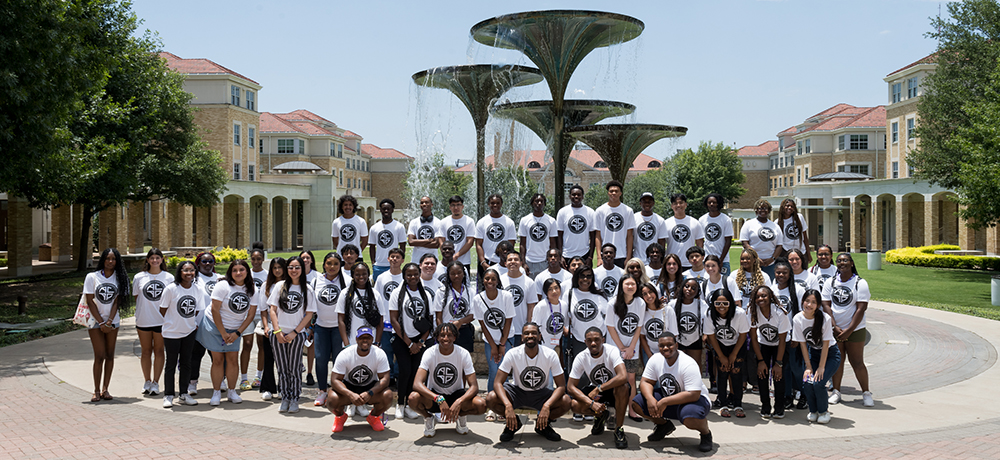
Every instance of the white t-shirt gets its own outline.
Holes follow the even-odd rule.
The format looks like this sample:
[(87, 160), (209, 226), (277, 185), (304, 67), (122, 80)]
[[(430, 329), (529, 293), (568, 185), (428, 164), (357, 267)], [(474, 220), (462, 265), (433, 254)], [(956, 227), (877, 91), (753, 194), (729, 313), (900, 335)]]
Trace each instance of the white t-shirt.
[(641, 334), (652, 352), (656, 353), (658, 350), (658, 339), (663, 332), (671, 332), (676, 336), (678, 332), (676, 318), (676, 314), (672, 307), (665, 306), (659, 310), (651, 310), (647, 308), (644, 312), (644, 316), (642, 322)]
[[(429, 222), (422, 222), (422, 217), (419, 216), (411, 221), (408, 227), (407, 235), (412, 235), (417, 239), (432, 239), (436, 238), (440, 225), (440, 221), (436, 217), (432, 216)], [(437, 249), (423, 247), (413, 246), (411, 254), (411, 262), (419, 263), (421, 257), (425, 254), (437, 254)]]
[[(390, 312), (403, 310), (399, 315), (398, 320), (403, 331), (399, 331), (401, 336), (403, 332), (408, 337), (416, 337), (420, 335), (414, 324), (415, 320), (420, 317), (429, 313), (433, 299), (432, 295), (425, 291), (423, 297), (419, 289), (412, 291), (404, 285), (394, 291), (393, 292), (388, 302), (388, 308)], [(400, 307), (400, 300), (402, 300), (402, 307)], [(426, 301), (423, 299), (426, 295)]]
[(355, 214), (353, 218), (347, 219), (342, 215), (338, 217), (333, 221), (332, 228), (332, 237), (339, 237), (338, 244), (336, 249), (338, 253), (342, 252), (342, 248), (348, 244), (352, 244), (359, 248), (359, 252), (365, 250), (360, 245), (360, 237), (367, 237), (369, 228), (364, 220), (359, 215)]
[(820, 282), (816, 275), (813, 274), (806, 270), (802, 270), (804, 272), (794, 275), (795, 281), (796, 284), (804, 289), (810, 289), (821, 290)]
[(500, 277), (501, 287), (512, 294), (515, 311), (511, 327), (511, 335), (521, 335), (521, 330), (527, 318), (528, 306), (529, 303), (537, 303), (538, 294), (535, 290), (535, 286), (532, 280), (524, 275), (515, 278), (514, 279), (505, 274)]
[(498, 218), (493, 218), (491, 215), (487, 214), (477, 222), (475, 229), (476, 230), (475, 239), (481, 239), (485, 258), (489, 261), (494, 263), (497, 262), (496, 248), (499, 243), (506, 240), (510, 241), (514, 241), (517, 235), (514, 223), (508, 216), (502, 215)]
[(568, 308), (566, 302), (559, 302), (556, 304), (551, 304), (545, 299), (537, 303), (533, 311), (533, 316), (532, 320), (540, 326), (542, 338), (541, 344), (553, 348), (558, 346), (567, 325)]
[[(429, 280), (425, 280), (422, 277), (420, 281), (424, 288), (428, 293), (429, 298), (432, 300), (432, 305), (437, 298), (437, 293), (443, 284), (437, 278), (433, 277)], [(431, 311), (434, 311), (432, 306)]]
[(685, 216), (682, 220), (672, 216), (664, 221), (667, 243), (666, 254), (675, 254), (679, 256), (683, 265), (688, 266), (688, 260), (686, 256), (686, 251), (691, 247), (696, 245), (696, 240), (704, 238), (704, 231), (699, 221), (691, 216)]
[(669, 302), (668, 306), (674, 309), (676, 315), (679, 309), (678, 332), (677, 339), (678, 343), (685, 346), (689, 346), (699, 340), (703, 333), (703, 322), (704, 316), (707, 310), (706, 304), (699, 297), (690, 304), (685, 304), (679, 299), (673, 299)]
[(795, 291), (798, 301), (796, 305), (791, 305), (791, 294), (787, 288), (779, 290), (777, 282), (773, 282), (770, 287), (778, 300), (781, 306), (789, 316), (793, 316), (801, 310), (801, 304), (805, 289), (795, 283)]
[[(356, 344), (356, 338), (357, 330), (366, 325), (374, 329), (385, 325), (378, 325), (368, 324), (364, 314), (364, 308), (367, 298), (367, 290), (363, 289), (358, 289), (356, 294), (352, 300), (352, 305), (348, 307), (346, 304), (350, 287), (343, 290), (337, 301), (336, 311), (339, 320), (339, 314), (344, 314), (346, 324), (346, 316), (351, 314), (350, 329), (347, 335), (350, 344)], [(376, 301), (372, 306), (372, 308), (379, 308), (379, 302), (377, 302), (378, 293), (373, 293), (376, 297)], [(383, 324), (389, 318), (387, 312), (382, 312)]]
[(558, 356), (554, 350), (544, 346), (537, 347), (537, 355), (533, 358), (528, 358), (525, 345), (521, 345), (512, 349), (505, 354), (499, 366), (499, 370), (505, 372), (512, 378), (515, 385), (525, 391), (537, 391), (546, 387), (550, 377), (562, 375), (563, 371)]
[(230, 330), (239, 328), (248, 315), (253, 315), (256, 311), (256, 301), (255, 296), (248, 295), (245, 288), (240, 286), (230, 286), (228, 281), (220, 281), (216, 286), (211, 297), (213, 301), (217, 300), (221, 302), (220, 315), (224, 328)]
[[(831, 301), (831, 308), (836, 325), (842, 329), (849, 326), (857, 309), (857, 302), (867, 302), (871, 299), (867, 281), (854, 274), (848, 281), (842, 281), (839, 274), (830, 278), (824, 286), (822, 293), (822, 301)], [(855, 329), (859, 330), (866, 327), (866, 318), (863, 317)]]
[(817, 278), (818, 290), (822, 292), (828, 279), (837, 275), (837, 267), (832, 264), (825, 269), (815, 265), (809, 269), (809, 272)]
[(557, 231), (563, 232), (563, 257), (567, 260), (572, 257), (586, 255), (590, 248), (590, 232), (595, 230), (595, 211), (585, 205), (575, 208), (570, 205), (566, 205), (557, 213), (556, 222)]
[(700, 391), (700, 397), (708, 397), (708, 391), (701, 378), (701, 373), (697, 362), (686, 354), (679, 351), (673, 366), (669, 365), (661, 353), (657, 353), (648, 360), (641, 378), (652, 380), (661, 390), (666, 397), (685, 391)]
[(720, 213), (718, 217), (712, 217), (706, 213), (699, 218), (699, 222), (703, 229), (704, 239), (704, 248), (706, 255), (716, 255), (724, 262), (728, 260), (728, 254), (723, 254), (727, 238), (731, 238), (735, 235), (731, 219), (727, 214)]
[(428, 375), (426, 385), (431, 391), (441, 395), (449, 395), (465, 389), (466, 376), (476, 374), (471, 354), (462, 347), (454, 346), (452, 352), (446, 355), (441, 352), (439, 345), (434, 345), (425, 351), (418, 368), (426, 370)]
[[(742, 306), (749, 308), (750, 303), (752, 300), (750, 297), (753, 291), (757, 286), (753, 281), (752, 273), (748, 272), (746, 274), (744, 284), (741, 286), (737, 281), (738, 270), (734, 270), (730, 275), (730, 279), (732, 279), (741, 297)], [(772, 281), (767, 273), (761, 272), (763, 280), (763, 285), (768, 286), (772, 285)], [(736, 295), (737, 291), (732, 294)]]
[(496, 298), (491, 301), (485, 292), (481, 292), (473, 298), (473, 310), (475, 319), (483, 322), (487, 328), (481, 332), (489, 335), (493, 338), (495, 343), (502, 347), (505, 341), (511, 336), (513, 336), (513, 324), (508, 337), (504, 337), (502, 342), (501, 337), (506, 320), (513, 318), (515, 313), (513, 301), (513, 298), (510, 292), (500, 289)]
[(521, 247), (522, 255), (528, 262), (537, 263), (546, 261), (546, 252), (551, 248), (551, 242), (550, 238), (557, 236), (556, 220), (547, 214), (537, 217), (532, 213), (521, 218), (519, 223), (518, 234), (519, 237), (525, 237), (525, 241), (528, 251)]
[(442, 312), (442, 320), (446, 322), (451, 322), (460, 320), (473, 313), (472, 304), (472, 297), (474, 294), (466, 284), (460, 291), (453, 290), (450, 285), (440, 286), (434, 295), (435, 299), (433, 303), (433, 312)]
[(704, 334), (709, 335), (714, 335), (719, 343), (728, 347), (733, 346), (738, 342), (740, 334), (745, 334), (749, 332), (750, 326), (746, 312), (743, 308), (736, 307), (732, 318), (727, 326), (725, 319), (719, 318), (718, 322), (713, 321), (710, 315), (706, 314), (704, 318)]
[(579, 380), (583, 375), (587, 376), (593, 385), (601, 385), (609, 381), (614, 378), (616, 374), (615, 369), (618, 365), (623, 365), (624, 362), (615, 346), (605, 343), (600, 356), (595, 358), (591, 354), (590, 350), (586, 349), (579, 353), (574, 359), (569, 378)]
[[(118, 296), (123, 294), (114, 273), (109, 277), (105, 277), (102, 271), (95, 271), (87, 274), (85, 280), (83, 294), (94, 294), (93, 299), (102, 318), (107, 321), (115, 300)], [(120, 314), (116, 313), (116, 316), (112, 319), (112, 323), (116, 324), (120, 323)]]
[(561, 270), (555, 274), (551, 273), (548, 269), (546, 269), (534, 277), (535, 290), (540, 300), (545, 297), (544, 286), (545, 281), (551, 278), (556, 278), (559, 282), (561, 287), (566, 283), (571, 281), (572, 277), (572, 274), (562, 268)]
[(565, 289), (562, 302), (569, 306), (570, 335), (579, 342), (584, 342), (586, 330), (593, 326), (602, 329), (602, 334), (606, 332), (605, 324), (608, 301), (604, 296), (577, 289), (572, 289), (572, 298), (569, 298), (571, 289)]
[(634, 220), (637, 226), (634, 232), (633, 247), (633, 256), (647, 263), (646, 248), (659, 240), (667, 237), (663, 218), (654, 212), (649, 216), (643, 216), (641, 211), (634, 214)]
[(377, 296), (377, 304), (385, 319), (389, 319), (388, 312), (388, 302), (392, 294), (403, 282), (403, 277), (402, 273), (393, 275), (388, 271), (381, 273), (376, 280), (373, 288)]
[(261, 313), (265, 313), (269, 311), (268, 301), (270, 292), (273, 292), (274, 285), (271, 286), (271, 290), (269, 291), (266, 290), (266, 282), (255, 290), (256, 303), (257, 307), (257, 311), (258, 315)]
[[(636, 295), (633, 299), (627, 306), (625, 315), (619, 317), (615, 311), (614, 306), (617, 298), (610, 298), (607, 307), (607, 313), (605, 321), (605, 327), (609, 330), (614, 327), (624, 348), (631, 345), (633, 337), (637, 332), (641, 332), (642, 320), (644, 316), (645, 307), (645, 303), (641, 297)], [(609, 342), (614, 343), (610, 338), (609, 336)]]
[(713, 283), (707, 275), (706, 276), (702, 285), (702, 299), (711, 309), (711, 304), (709, 297), (712, 292), (718, 289), (727, 289), (733, 296), (735, 301), (741, 301), (742, 297), (733, 277), (720, 276), (720, 281), (717, 283)]
[(647, 264), (644, 268), (645, 273), (650, 280), (655, 283), (655, 281), (659, 276), (663, 268), (655, 269), (648, 265)]
[(783, 245), (784, 239), (783, 233), (776, 223), (771, 221), (761, 222), (756, 219), (746, 220), (741, 229), (740, 236), (740, 240), (749, 242), (750, 246), (755, 250), (761, 260), (765, 259), (772, 258), (778, 246)]
[[(801, 228), (796, 225), (794, 217), (789, 219), (785, 219), (782, 230), (784, 238), (783, 243), (784, 250), (798, 249), (805, 254), (806, 250), (803, 234), (808, 228), (808, 224), (804, 216), (798, 212), (798, 218), (800, 219), (802, 226)], [(776, 225), (779, 221), (775, 220)]]
[(812, 333), (812, 328), (814, 323), (814, 319), (807, 319), (802, 312), (796, 314), (793, 319), (792, 334), (792, 340), (795, 342), (805, 342), (810, 348), (819, 350), (822, 349), (822, 342), (829, 342), (831, 346), (835, 346), (834, 340), (832, 320), (830, 316), (818, 310), (815, 314), (823, 314), (824, 318), (822, 329), (822, 338), (821, 342), (818, 346), (811, 343)]
[(708, 276), (706, 272), (703, 267), (703, 269), (696, 271), (692, 269), (688, 269), (681, 274), (684, 279), (694, 279), (701, 283)]
[(319, 276), (313, 284), (313, 289), (316, 294), (317, 310), (317, 325), (326, 328), (331, 328), (338, 327), (338, 315), (336, 311), (337, 303), (345, 287), (341, 282), (339, 277), (330, 280), (325, 276)]
[[(437, 235), (454, 244), (456, 255), (466, 243), (468, 238), (475, 238), (476, 234), (476, 223), (471, 217), (464, 215), (457, 220), (450, 216), (440, 220)], [(474, 242), (472, 247), (462, 255), (457, 256), (457, 260), (463, 264), (467, 265), (471, 264), (471, 254), (475, 251)]]
[(253, 281), (255, 285), (255, 289), (258, 290), (266, 283), (268, 273), (266, 269), (262, 269), (260, 272), (256, 272), (251, 269), (251, 273)]
[(785, 311), (775, 305), (772, 305), (770, 318), (765, 317), (759, 309), (757, 309), (756, 324), (753, 326), (756, 330), (757, 338), (759, 343), (764, 345), (775, 346), (779, 345), (779, 334), (790, 332), (791, 328), (790, 321)]
[(388, 253), (390, 249), (399, 247), (400, 243), (405, 243), (407, 239), (405, 227), (399, 222), (394, 219), (388, 224), (384, 224), (381, 219), (371, 227), (368, 235), (374, 236), (369, 239), (369, 246), (376, 246), (374, 266), (389, 267), (388, 257)]
[(210, 299), (217, 283), (225, 277), (220, 274), (205, 275), (199, 271), (197, 274), (197, 279), (201, 284), (207, 297)]
[(597, 283), (597, 286), (603, 290), (606, 295), (610, 298), (615, 296), (617, 292), (618, 284), (623, 274), (623, 270), (615, 264), (611, 269), (605, 269), (603, 264), (594, 269), (595, 278), (593, 283)]
[(159, 311), (162, 295), (168, 285), (173, 284), (174, 276), (164, 270), (155, 275), (144, 271), (139, 273), (134, 277), (132, 285), (132, 295), (136, 297), (135, 309), (136, 327), (154, 327), (163, 325), (163, 317)]
[(389, 363), (386, 353), (378, 346), (373, 344), (366, 356), (360, 356), (357, 349), (358, 345), (354, 344), (340, 351), (335, 360), (332, 372), (344, 376), (344, 382), (359, 387), (368, 387), (377, 384), (379, 379), (378, 374), (390, 371)]
[(185, 289), (181, 284), (170, 283), (164, 291), (160, 302), (167, 308), (163, 316), (164, 321), (161, 329), (163, 337), (169, 339), (178, 339), (186, 337), (196, 330), (199, 321), (198, 313), (206, 308), (206, 298), (200, 285), (192, 283), (190, 288)]
[(611, 207), (607, 202), (598, 208), (595, 212), (595, 228), (598, 231), (602, 241), (602, 246), (609, 243), (615, 246), (617, 250), (617, 254), (616, 258), (627, 258), (626, 250), (627, 246), (627, 234), (628, 230), (635, 229), (635, 213), (630, 207), (622, 203), (615, 207)]
[[(290, 331), (295, 329), (302, 320), (307, 312), (315, 313), (317, 308), (315, 300), (315, 294), (311, 286), (306, 285), (307, 292), (303, 293), (303, 289), (301, 285), (293, 285), (289, 287), (287, 294), (287, 300), (286, 305), (282, 306), (279, 301), (281, 291), (285, 281), (280, 281), (272, 287), (270, 296), (268, 299), (268, 306), (277, 306), (277, 315), (278, 323), (277, 327), (285, 331)], [(309, 297), (313, 299), (313, 302), (308, 301)]]

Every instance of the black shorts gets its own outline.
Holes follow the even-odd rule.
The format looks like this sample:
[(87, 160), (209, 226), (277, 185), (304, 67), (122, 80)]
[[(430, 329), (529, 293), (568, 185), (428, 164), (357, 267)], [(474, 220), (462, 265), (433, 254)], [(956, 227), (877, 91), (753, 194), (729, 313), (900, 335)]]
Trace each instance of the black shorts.
[(680, 351), (699, 350), (703, 350), (704, 346), (703, 340), (699, 338), (699, 339), (694, 342), (690, 345), (685, 345), (678, 343), (678, 347)]
[[(459, 398), (465, 394), (467, 390), (463, 388), (451, 394), (447, 394), (443, 395), (450, 408)], [(428, 412), (433, 413), (440, 413), (441, 411), (438, 402), (433, 402)]]
[(359, 394), (369, 391), (377, 385), (378, 381), (372, 383), (367, 385), (361, 386), (351, 384), (345, 381), (344, 384), (348, 390), (354, 393)]
[(146, 327), (135, 326), (137, 330), (147, 332), (162, 333), (162, 326)]
[[(598, 394), (598, 398), (594, 398), (596, 402), (602, 403), (611, 407), (615, 406), (614, 388), (612, 389), (604, 390)], [(597, 386), (591, 384), (581, 388), (581, 390), (585, 395), (589, 395)], [(628, 393), (630, 389), (630, 385), (627, 381), (624, 385)]]
[(526, 391), (515, 385), (506, 381), (503, 385), (507, 398), (514, 409), (525, 408), (531, 408), (536, 410), (540, 410), (546, 401), (551, 397), (553, 390), (548, 388), (544, 388), (534, 391)]

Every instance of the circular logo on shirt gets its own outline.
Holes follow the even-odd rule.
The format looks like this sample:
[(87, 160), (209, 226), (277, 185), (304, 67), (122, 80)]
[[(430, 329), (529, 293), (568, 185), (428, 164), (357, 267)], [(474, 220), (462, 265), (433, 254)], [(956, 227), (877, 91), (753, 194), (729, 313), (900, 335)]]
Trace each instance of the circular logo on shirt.
[(799, 228), (793, 221), (784, 227), (784, 231), (785, 235), (789, 238), (794, 240), (799, 238), (801, 233)]
[(589, 376), (593, 384), (600, 385), (606, 383), (613, 378), (614, 378), (615, 374), (613, 370), (609, 370), (603, 363), (600, 363), (592, 370)]
[(205, 288), (206, 292), (210, 295), (212, 294), (217, 283), (217, 280), (213, 279), (213, 280), (205, 282)]
[(488, 308), (484, 316), (484, 321), (487, 326), (491, 329), (497, 330), (501, 330), (505, 322), (506, 318), (504, 314), (500, 309), (494, 308)]
[(287, 302), (282, 308), (283, 311), (288, 314), (293, 314), (298, 312), (303, 306), (303, 298), (301, 293), (293, 291), (287, 291)]
[(407, 302), (404, 308), (405, 314), (411, 318), (417, 318), (422, 315), (423, 315), (426, 307), (424, 303), (422, 298), (418, 296), (413, 297)]
[(632, 336), (640, 325), (640, 320), (638, 316), (634, 313), (630, 312), (623, 317), (619, 319), (618, 326), (619, 331), (623, 334), (630, 336)]
[(813, 335), (812, 326), (811, 326), (804, 329), (804, 334), (805, 342), (810, 345), (814, 344), (813, 343)]
[(554, 312), (548, 319), (545, 325), (546, 330), (548, 334), (554, 336), (560, 334), (563, 330), (565, 319), (562, 313), (558, 312)]
[(775, 234), (774, 230), (768, 227), (761, 227), (758, 232), (758, 236), (760, 240), (765, 242), (769, 242), (775, 239)]
[(237, 291), (231, 294), (229, 300), (229, 307), (232, 312), (239, 314), (245, 313), (248, 309), (250, 305), (250, 300), (248, 296), (245, 292)]
[(790, 298), (786, 295), (778, 295), (777, 298), (781, 307), (787, 311), (790, 302)]
[(317, 295), (318, 300), (325, 305), (330, 306), (335, 305), (338, 298), (341, 292), (341, 288), (333, 284), (327, 284), (320, 289)]
[(578, 302), (575, 309), (574, 314), (577, 319), (582, 322), (588, 322), (594, 319), (599, 311), (598, 306), (592, 301), (588, 299), (583, 299)]
[(399, 283), (395, 281), (388, 281), (383, 288), (383, 295), (385, 300), (389, 300), (392, 292), (399, 286)]
[(671, 233), (672, 238), (675, 242), (682, 243), (686, 242), (690, 238), (691, 234), (691, 230), (687, 225), (683, 224), (677, 224), (673, 229)]
[(614, 294), (618, 286), (619, 281), (612, 276), (607, 276), (601, 283), (602, 288), (606, 294), (610, 296)]
[(517, 285), (513, 284), (508, 286), (507, 286), (506, 290), (512, 294), (514, 306), (520, 306), (524, 298), (524, 292), (522, 288)]
[(432, 239), (434, 236), (434, 229), (432, 225), (428, 224), (424, 224), (419, 227), (417, 234), (418, 239)]
[(376, 374), (368, 367), (362, 363), (350, 370), (346, 377), (353, 385), (360, 386), (364, 386), (370, 383), (374, 379)]
[(806, 281), (801, 279), (796, 279), (795, 282), (796, 284), (804, 289), (807, 287)]
[(658, 339), (665, 329), (665, 324), (661, 319), (657, 318), (652, 318), (645, 323), (644, 328), (645, 333), (648, 340), (656, 341)]
[(656, 234), (656, 228), (654, 224), (648, 221), (644, 221), (639, 225), (637, 229), (637, 233), (639, 237), (642, 241), (651, 241), (655, 238)]
[(620, 230), (624, 227), (624, 219), (622, 215), (616, 212), (609, 214), (606, 218), (605, 226), (612, 232), (616, 232)]
[(831, 277), (831, 275), (827, 275), (823, 274), (825, 275), (820, 275), (818, 281), (819, 285), (819, 289), (818, 290), (822, 291), (826, 281)]
[(571, 217), (567, 225), (571, 233), (576, 234), (581, 234), (586, 230), (587, 226), (587, 221), (583, 216), (579, 215), (575, 215)]
[(498, 242), (502, 240), (505, 233), (504, 228), (501, 224), (497, 223), (493, 223), (487, 228), (486, 233), (486, 238), (493, 242)]
[(762, 324), (758, 329), (760, 336), (764, 338), (768, 342), (774, 342), (779, 338), (779, 333), (777, 328), (770, 324)]
[(713, 242), (718, 240), (722, 235), (722, 230), (720, 226), (716, 223), (713, 222), (708, 224), (705, 228), (705, 235), (708, 240)]
[(110, 303), (117, 295), (117, 287), (115, 284), (107, 283), (101, 283), (95, 290), (95, 295), (101, 303)]
[(745, 283), (740, 288), (741, 292), (744, 297), (749, 297), (751, 294), (754, 287), (751, 280), (747, 279)]
[(445, 272), (438, 276), (438, 281), (442, 284), (447, 284), (448, 278), (447, 271), (445, 271)]
[(195, 297), (188, 295), (186, 295), (179, 298), (176, 305), (176, 308), (179, 315), (184, 318), (189, 318), (194, 317), (197, 312), (197, 303)]
[(661, 389), (666, 396), (670, 396), (678, 392), (680, 388), (680, 386), (672, 374), (662, 374), (658, 380), (660, 385)]
[(255, 288), (260, 288), (263, 284), (264, 282), (265, 281), (258, 278), (253, 278), (253, 283), (254, 281)]
[(459, 377), (458, 369), (453, 364), (446, 362), (441, 362), (435, 368), (433, 374), (434, 381), (439, 388), (444, 389), (451, 387)]
[(356, 296), (353, 300), (353, 304), (350, 310), (353, 312), (354, 316), (358, 318), (365, 319), (365, 307), (360, 298)]
[(730, 326), (723, 326), (716, 329), (716, 336), (721, 342), (728, 343), (732, 342), (737, 338), (737, 334), (734, 328)]
[(379, 247), (385, 249), (389, 249), (392, 245), (394, 241), (394, 237), (393, 233), (389, 230), (383, 230), (378, 233), (376, 241)]
[(543, 370), (535, 366), (527, 366), (520, 374), (519, 379), (524, 387), (529, 390), (538, 390), (547, 382), (547, 376)]
[(833, 303), (840, 307), (843, 307), (848, 305), (852, 302), (853, 298), (853, 292), (849, 287), (841, 285), (842, 286), (835, 286), (832, 291), (831, 295)]
[(452, 317), (458, 319), (466, 316), (470, 313), (469, 311), (469, 307), (465, 299), (466, 298), (459, 298), (457, 302), (453, 300), (451, 306)]
[(152, 280), (143, 287), (142, 291), (144, 298), (150, 301), (154, 302), (159, 301), (165, 288), (165, 286), (161, 281), (157, 280)]
[(353, 224), (344, 224), (340, 229), (340, 233), (341, 237), (345, 242), (349, 242), (353, 241), (357, 234), (357, 230)]
[(460, 225), (453, 225), (447, 230), (446, 235), (447, 239), (451, 242), (457, 244), (464, 241), (466, 237), (465, 228)]
[(698, 317), (694, 313), (690, 312), (683, 312), (680, 317), (678, 322), (678, 326), (680, 330), (683, 334), (690, 334), (695, 332), (698, 327), (699, 321)]
[(542, 242), (547, 238), (547, 234), (548, 230), (545, 224), (541, 223), (536, 223), (529, 228), (529, 234), (532, 240), (536, 242)]

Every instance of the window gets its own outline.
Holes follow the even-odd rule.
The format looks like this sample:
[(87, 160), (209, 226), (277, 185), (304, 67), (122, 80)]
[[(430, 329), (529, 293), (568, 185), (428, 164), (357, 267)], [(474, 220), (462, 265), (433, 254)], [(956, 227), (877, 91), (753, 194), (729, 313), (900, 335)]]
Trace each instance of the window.
[(867, 164), (863, 165), (859, 165), (855, 164), (856, 165), (838, 165), (838, 172), (848, 172), (868, 175), (869, 167)]
[(248, 180), (250, 181), (254, 181), (255, 179), (255, 165), (249, 165), (248, 168)]
[(594, 163), (594, 168), (606, 168), (608, 167), (605, 161), (598, 161)]
[(248, 128), (248, 145), (251, 149), (255, 144), (256, 146), (255, 137), (255, 128)]
[(912, 165), (908, 165), (908, 177), (913, 177), (915, 173), (914, 167)]
[(234, 163), (233, 166), (233, 179), (236, 180), (240, 180), (241, 178), (240, 163)]
[(918, 77), (914, 77), (907, 80), (907, 90), (908, 98), (912, 98), (917, 96), (918, 88)]
[(785, 163), (785, 157), (779, 157), (779, 168), (783, 168)]
[(343, 145), (339, 144), (338, 144), (337, 148), (338, 152), (338, 155), (336, 155), (340, 158), (343, 158)]
[(294, 147), (295, 139), (278, 139), (277, 152), (279, 154), (290, 154), (294, 153)]
[(907, 120), (907, 139), (913, 139), (916, 137), (915, 128), (915, 118), (910, 118), (908, 119)]
[(838, 150), (844, 150), (845, 148), (845, 135), (842, 135), (838, 136)]
[(796, 174), (797, 172), (796, 181), (797, 182), (801, 183), (802, 177), (801, 175), (802, 171), (801, 169), (797, 169)]
[(797, 155), (801, 155), (803, 152), (803, 150), (804, 142), (797, 142)]
[(332, 142), (330, 144), (330, 156), (332, 157), (336, 157), (336, 144)]
[(264, 153), (264, 141), (265, 140), (261, 139), (259, 141), (259, 151), (261, 154)]
[(255, 97), (253, 92), (249, 90), (246, 90), (246, 108), (250, 110), (255, 110)]
[(899, 127), (898, 122), (893, 122), (891, 125), (891, 135), (892, 143), (895, 144), (898, 142), (898, 129)]
[(234, 85), (235, 86), (231, 86), (231, 104), (233, 105), (240, 106), (240, 94), (241, 92), (239, 87)]
[(850, 150), (868, 150), (868, 134), (851, 134), (850, 137), (850, 142), (849, 146)]
[(899, 165), (898, 161), (893, 161), (892, 164), (892, 178), (894, 179), (899, 177)]
[(779, 139), (779, 149), (783, 150), (784, 148), (784, 139), (785, 138), (781, 137)]
[(343, 170), (340, 170), (339, 175), (339, 183), (342, 187), (344, 185)]
[(787, 177), (782, 177), (782, 182), (781, 180), (782, 186), (783, 187), (787, 187)]
[(301, 154), (305, 154), (305, 141), (303, 140), (298, 140), (297, 145), (298, 143), (298, 149), (297, 153)]
[(240, 145), (240, 125), (238, 124), (234, 124), (233, 129), (233, 139), (234, 145)]
[(647, 164), (647, 168), (657, 168), (661, 167), (661, 163), (659, 161), (653, 160), (655, 161), (651, 161)]
[(811, 141), (812, 140), (808, 139), (806, 140), (805, 141), (805, 146), (804, 148), (805, 154), (810, 154), (811, 152)]
[(892, 86), (891, 103), (896, 103), (902, 101), (901, 93), (902, 83), (893, 83)]
[(806, 180), (808, 181), (809, 175), (809, 168), (810, 167), (806, 166), (804, 175)]

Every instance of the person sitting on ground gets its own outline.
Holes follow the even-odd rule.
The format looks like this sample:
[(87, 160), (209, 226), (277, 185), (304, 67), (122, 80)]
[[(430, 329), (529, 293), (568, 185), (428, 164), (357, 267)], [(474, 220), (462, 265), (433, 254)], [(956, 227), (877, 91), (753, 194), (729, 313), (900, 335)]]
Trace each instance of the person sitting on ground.
[[(485, 400), (478, 396), (478, 384), (471, 354), (465, 348), (454, 346), (458, 336), (458, 328), (451, 322), (442, 322), (437, 327), (434, 334), (437, 344), (429, 348), (423, 355), (413, 383), (413, 389), (408, 398), (409, 406), (424, 418), (425, 425), (424, 436), (431, 437), (435, 436), (437, 418), (434, 414), (438, 414), (443, 422), (456, 422), (456, 432), (463, 435), (468, 433), (467, 416), (484, 414), (486, 410)], [(455, 270), (465, 273), (459, 262)]]
[(331, 385), (326, 400), (327, 408), (336, 416), (332, 431), (336, 433), (342, 431), (349, 416), (345, 411), (345, 406), (363, 406), (369, 404), (374, 405), (366, 419), (374, 431), (383, 431), (385, 427), (381, 415), (392, 405), (392, 392), (389, 388), (389, 367), (386, 355), (379, 347), (373, 347), (374, 335), (373, 329), (367, 325), (357, 329), (356, 344), (346, 347), (337, 357), (330, 378)]
[[(627, 449), (628, 443), (623, 427), (630, 389), (626, 381), (627, 375), (624, 362), (615, 347), (604, 343), (603, 331), (597, 327), (589, 327), (584, 335), (587, 349), (579, 353), (574, 360), (567, 387), (569, 395), (573, 398), (571, 405), (573, 412), (577, 413), (597, 416), (591, 431), (591, 435), (600, 435), (605, 429), (605, 425), (610, 416), (610, 406), (615, 407), (615, 444), (618, 449)], [(584, 376), (590, 381), (581, 388), (581, 380)]]

